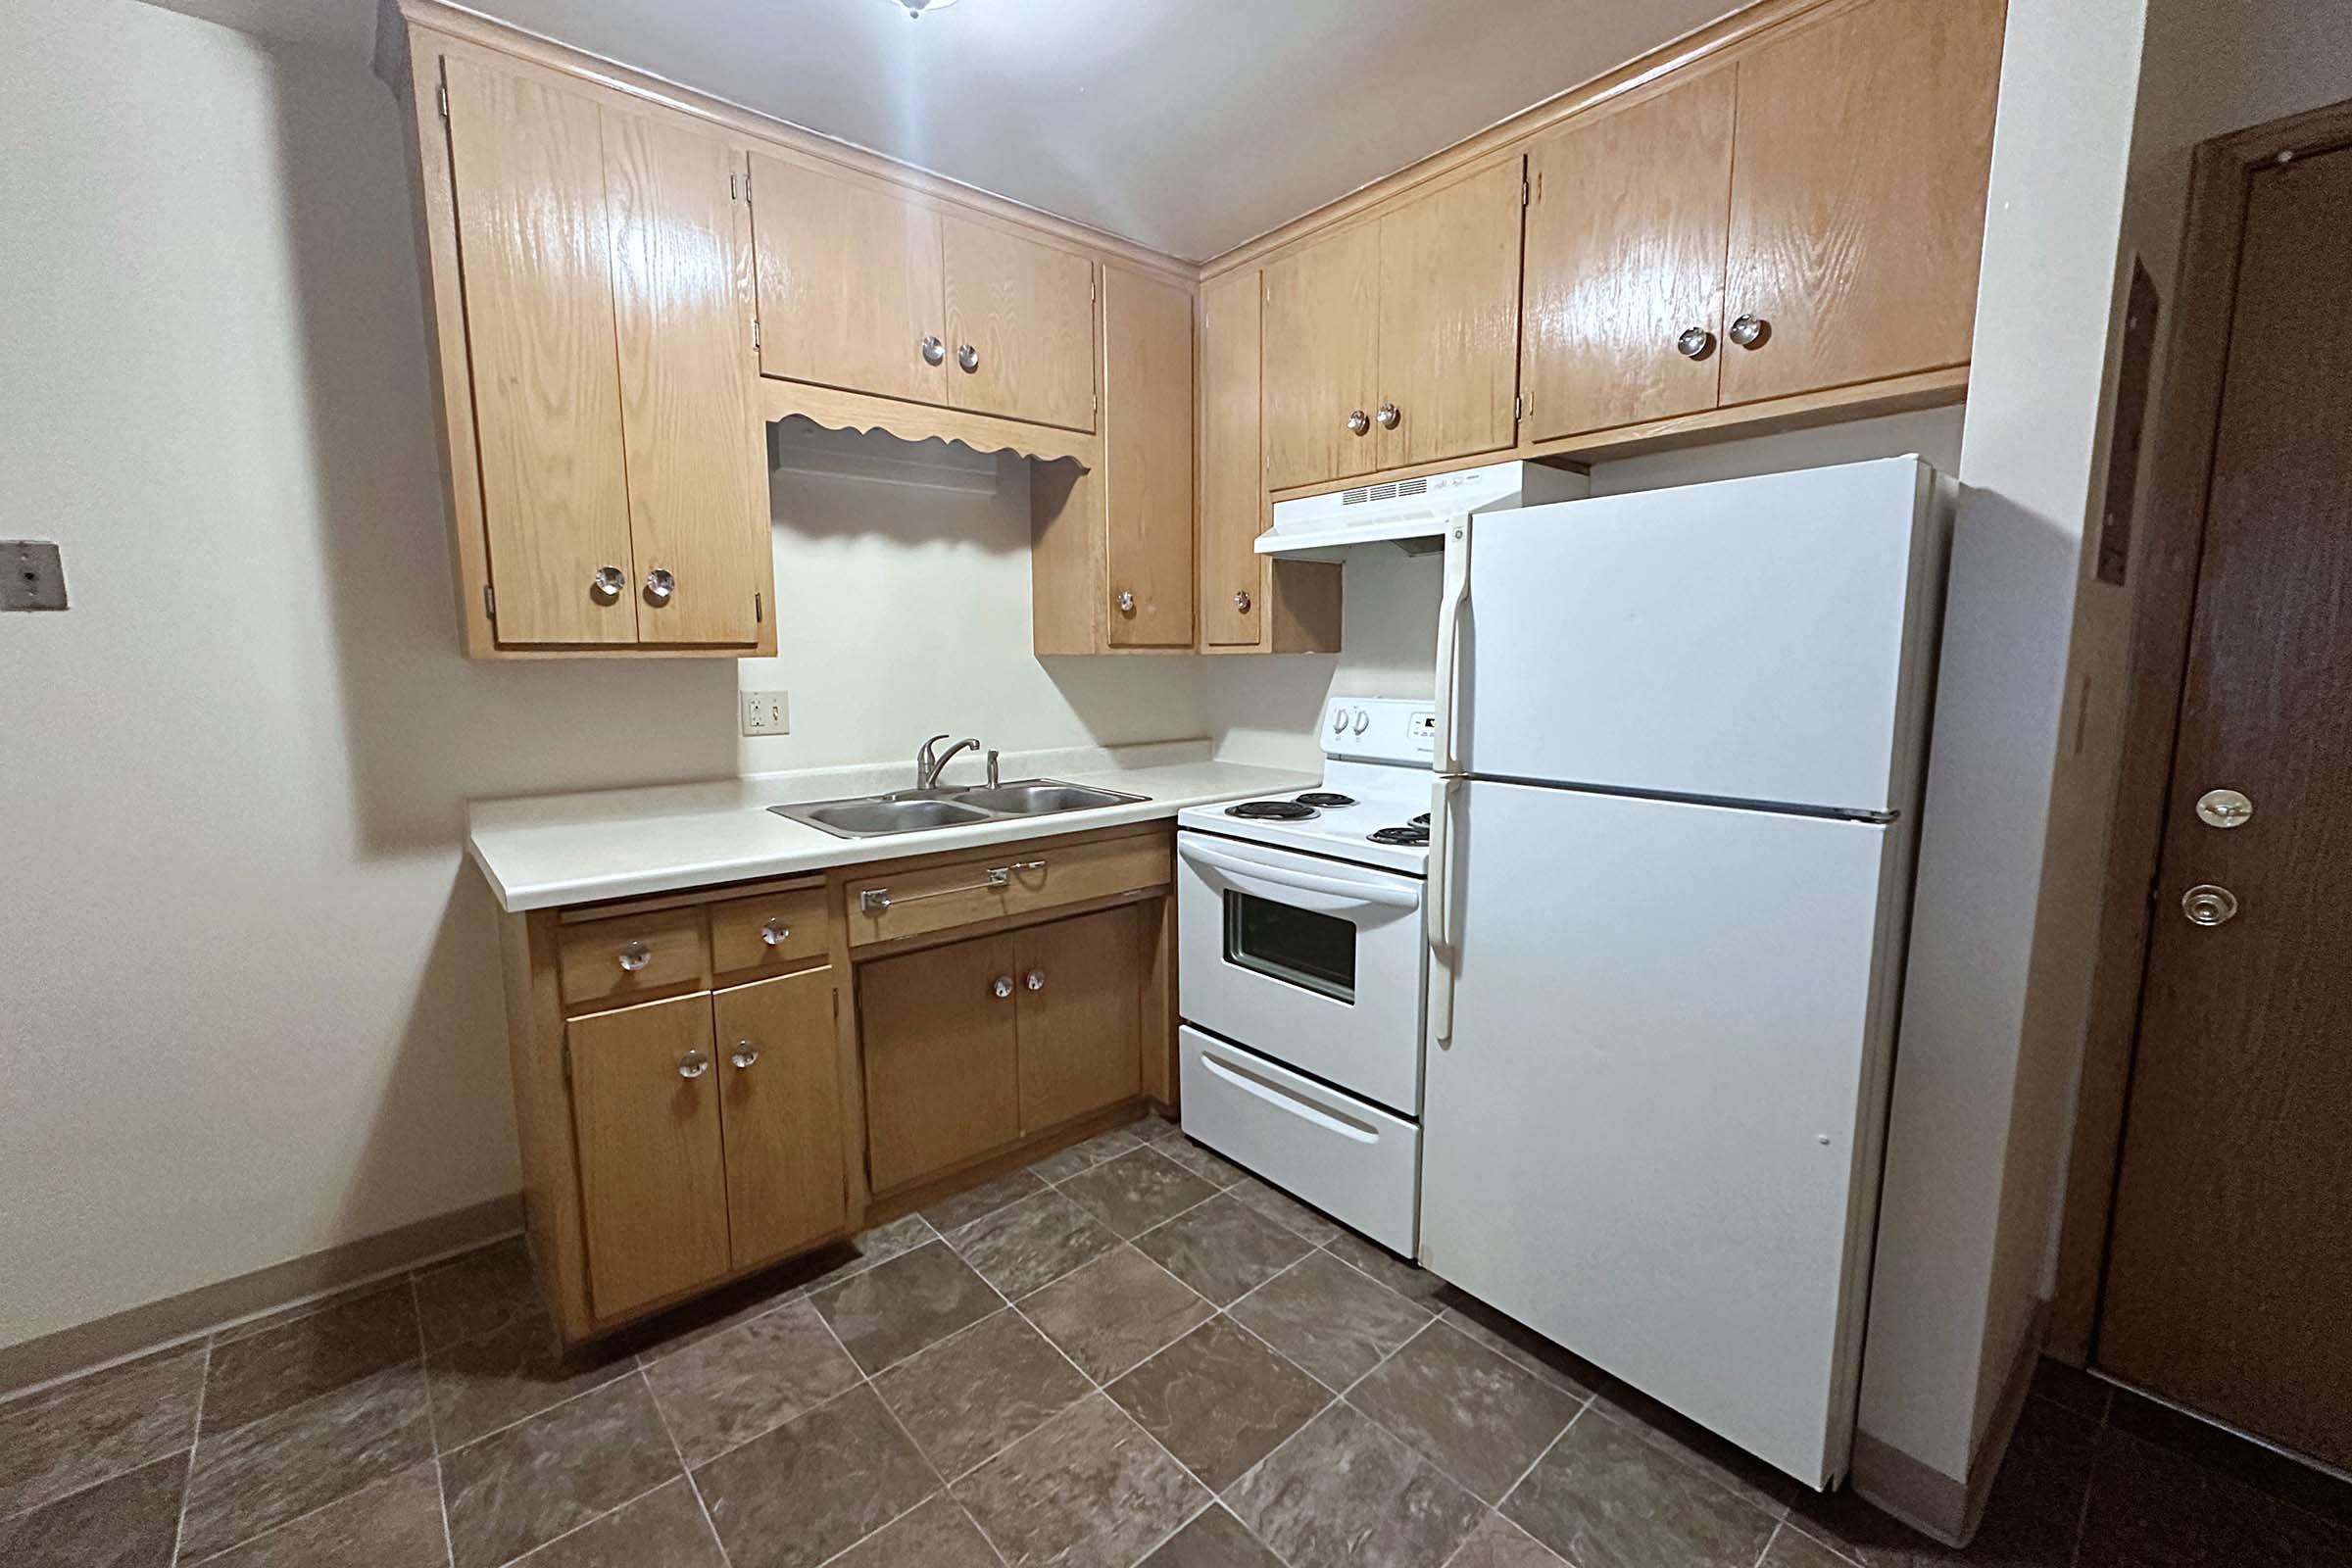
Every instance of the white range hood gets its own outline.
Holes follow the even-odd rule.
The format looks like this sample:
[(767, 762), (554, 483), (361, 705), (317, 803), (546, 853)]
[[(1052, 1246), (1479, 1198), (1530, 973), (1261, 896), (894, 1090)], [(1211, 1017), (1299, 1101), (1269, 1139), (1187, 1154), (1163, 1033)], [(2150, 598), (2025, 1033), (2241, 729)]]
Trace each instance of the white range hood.
[(1340, 561), (1352, 549), (1372, 543), (1390, 543), (1412, 555), (1440, 551), (1447, 520), (1469, 514), (1587, 498), (1591, 486), (1587, 474), (1535, 462), (1514, 460), (1411, 479), (1355, 487), (1307, 498), (1275, 503), (1272, 524), (1254, 540), (1256, 553), (1287, 559)]

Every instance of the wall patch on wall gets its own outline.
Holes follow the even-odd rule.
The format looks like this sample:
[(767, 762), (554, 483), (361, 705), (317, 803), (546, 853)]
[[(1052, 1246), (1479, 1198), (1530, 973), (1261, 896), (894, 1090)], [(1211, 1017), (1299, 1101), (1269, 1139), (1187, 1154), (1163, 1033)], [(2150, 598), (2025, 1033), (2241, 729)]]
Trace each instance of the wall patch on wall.
[(2128, 301), (2099, 534), (2096, 575), (2099, 582), (2120, 585), (2126, 581), (2158, 320), (2162, 305), (2155, 285), (2141, 259), (2134, 258)]
[(68, 602), (59, 545), (50, 541), (24, 540), (0, 540), (0, 612), (28, 611), (66, 611)]

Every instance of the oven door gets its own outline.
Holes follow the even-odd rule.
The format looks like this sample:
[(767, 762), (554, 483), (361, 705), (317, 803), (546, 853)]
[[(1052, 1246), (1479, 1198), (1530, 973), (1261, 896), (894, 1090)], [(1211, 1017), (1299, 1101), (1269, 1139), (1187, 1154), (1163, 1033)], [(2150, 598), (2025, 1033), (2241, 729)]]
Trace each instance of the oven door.
[(1180, 1012), (1188, 1022), (1410, 1117), (1420, 1103), (1424, 934), (1420, 878), (1197, 832), (1179, 833)]

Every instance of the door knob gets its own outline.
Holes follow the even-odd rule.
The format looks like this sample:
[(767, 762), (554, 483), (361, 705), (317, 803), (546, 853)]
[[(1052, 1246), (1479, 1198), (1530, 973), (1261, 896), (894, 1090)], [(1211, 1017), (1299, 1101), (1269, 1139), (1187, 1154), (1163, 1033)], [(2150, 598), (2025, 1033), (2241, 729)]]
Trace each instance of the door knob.
[(678, 1073), (682, 1078), (691, 1079), (699, 1078), (710, 1070), (711, 1063), (710, 1056), (699, 1049), (690, 1049), (679, 1058)]
[(1369, 416), (1359, 408), (1348, 415), (1346, 421), (1347, 428), (1354, 435), (1360, 437), (1366, 434), (1371, 426)]
[(641, 941), (631, 941), (622, 945), (617, 954), (618, 966), (625, 972), (638, 972), (650, 964), (652, 954), (648, 945)]
[(2228, 888), (2210, 884), (2201, 884), (2186, 890), (2180, 902), (2185, 917), (2193, 924), (2205, 927), (2219, 926), (2233, 918), (2239, 912), (2239, 902)]
[(929, 366), (938, 367), (944, 363), (946, 356), (946, 349), (943, 341), (935, 335), (926, 335), (919, 341), (919, 350), (922, 360)]
[(1252, 603), (1251, 595), (1247, 590), (1236, 592), (1233, 596), (1233, 604), (1237, 612), (1246, 614), (1250, 611)]
[(675, 583), (674, 575), (666, 569), (656, 567), (648, 573), (645, 585), (646, 596), (657, 605), (666, 603), (673, 595)]
[(608, 564), (599, 568), (592, 576), (590, 586), (591, 595), (603, 603), (610, 604), (617, 600), (625, 585), (625, 575), (619, 566)]
[(2196, 814), (2205, 824), (2222, 829), (2233, 829), (2244, 825), (2254, 814), (2254, 807), (2249, 797), (2234, 789), (2217, 788), (2202, 795), (2195, 804)]
[(1677, 338), (1675, 344), (1677, 351), (1685, 357), (1695, 361), (1704, 358), (1712, 349), (1715, 342), (1714, 334), (1706, 328), (1694, 325), (1684, 330)]
[(1745, 349), (1755, 349), (1768, 339), (1771, 325), (1765, 318), (1752, 315), (1743, 314), (1735, 319), (1727, 334), (1734, 343)]
[(1000, 999), (1009, 998), (1013, 994), (1014, 986), (1012, 979), (1009, 975), (1000, 975), (993, 980), (991, 988), (994, 996)]
[(977, 347), (969, 343), (958, 346), (956, 358), (959, 368), (967, 373), (976, 372), (981, 359)]
[(1393, 403), (1384, 402), (1376, 413), (1376, 419), (1381, 428), (1393, 430), (1397, 427), (1401, 417), (1399, 409)]
[(1028, 990), (1032, 992), (1040, 992), (1045, 986), (1045, 977), (1041, 970), (1032, 969), (1025, 975), (1025, 983)]
[(787, 942), (791, 933), (789, 925), (778, 919), (771, 918), (763, 923), (760, 929), (760, 938), (763, 944), (772, 947), (778, 947)]
[(759, 1055), (759, 1051), (755, 1042), (745, 1039), (736, 1043), (730, 1058), (736, 1069), (747, 1069), (756, 1063)]

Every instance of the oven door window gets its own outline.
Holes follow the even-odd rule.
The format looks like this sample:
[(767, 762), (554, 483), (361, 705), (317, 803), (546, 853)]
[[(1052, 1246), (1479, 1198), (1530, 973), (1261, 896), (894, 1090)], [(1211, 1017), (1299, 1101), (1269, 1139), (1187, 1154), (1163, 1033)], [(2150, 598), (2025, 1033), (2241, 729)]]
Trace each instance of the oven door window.
[(1224, 892), (1224, 956), (1229, 962), (1352, 1004), (1356, 987), (1356, 927), (1346, 919), (1229, 889)]

